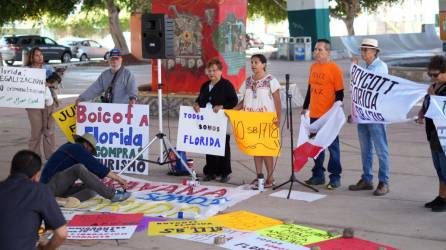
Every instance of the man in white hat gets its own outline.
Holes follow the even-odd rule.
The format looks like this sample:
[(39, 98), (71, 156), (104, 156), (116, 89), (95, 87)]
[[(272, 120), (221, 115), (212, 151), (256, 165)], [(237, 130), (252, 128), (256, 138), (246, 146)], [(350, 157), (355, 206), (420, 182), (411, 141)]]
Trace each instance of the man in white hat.
[[(79, 205), (81, 201), (87, 200), (97, 193), (103, 197), (109, 199), (113, 202), (118, 202), (126, 200), (130, 197), (130, 193), (126, 192), (127, 185), (127, 181), (111, 171), (104, 165), (92, 156), (96, 154), (96, 141), (93, 135), (87, 133), (81, 136), (75, 135), (75, 143), (68, 142), (60, 147), (47, 161), (41, 175), (40, 182), (48, 185), (57, 198), (59, 205), (66, 207), (75, 207)], [(110, 178), (116, 181), (123, 187), (124, 191), (114, 189), (106, 186), (99, 180), (106, 177)], [(75, 183), (78, 178), (82, 181), (82, 185), (76, 185)]]
[[(366, 190), (373, 190), (373, 173), (372, 169), (373, 163), (373, 148), (375, 148), (379, 161), (379, 172), (378, 177), (379, 183), (373, 194), (377, 196), (381, 196), (387, 194), (389, 191), (389, 182), (390, 170), (388, 152), (388, 144), (385, 124), (374, 123), (364, 124), (362, 123), (357, 125), (359, 139), (360, 143), (363, 172), (361, 179), (355, 184), (349, 186), (349, 190), (353, 191)], [(364, 67), (368, 70), (379, 73), (388, 74), (388, 68), (386, 63), (381, 60), (378, 56), (379, 51), (378, 42), (376, 39), (366, 38), (362, 41), (360, 48), (361, 52), (361, 57), (365, 63)], [(356, 58), (352, 58), (353, 63), (358, 64), (359, 60)]]

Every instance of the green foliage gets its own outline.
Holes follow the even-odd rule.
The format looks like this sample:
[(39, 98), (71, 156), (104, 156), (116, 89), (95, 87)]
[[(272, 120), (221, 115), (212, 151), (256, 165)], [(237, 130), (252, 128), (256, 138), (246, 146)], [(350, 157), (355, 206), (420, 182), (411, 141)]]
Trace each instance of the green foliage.
[(366, 8), (370, 12), (375, 12), (380, 5), (385, 4), (393, 4), (402, 1), (400, 0), (332, 0), (328, 1), (336, 3), (334, 7), (330, 7), (330, 15), (337, 18), (341, 19), (345, 19), (349, 13), (348, 13), (351, 8), (353, 16), (356, 17), (361, 14), (362, 10)]
[(272, 23), (276, 23), (281, 21), (287, 19), (286, 0), (248, 0), (248, 17), (252, 18), (253, 17), (257, 17), (259, 16), (264, 17), (266, 22)]

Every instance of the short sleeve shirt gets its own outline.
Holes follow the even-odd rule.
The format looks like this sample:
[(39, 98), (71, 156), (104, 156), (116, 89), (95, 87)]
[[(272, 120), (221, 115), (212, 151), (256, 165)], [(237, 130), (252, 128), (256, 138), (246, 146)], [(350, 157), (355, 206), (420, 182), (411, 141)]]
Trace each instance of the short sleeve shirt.
[(276, 112), (274, 101), (272, 94), (280, 89), (280, 85), (277, 79), (268, 73), (265, 77), (259, 80), (254, 80), (253, 76), (248, 77), (244, 82), (240, 88), (239, 93), (241, 94), (244, 101), (243, 106), (243, 111), (260, 112)]
[(332, 106), (335, 101), (335, 92), (344, 89), (344, 85), (342, 69), (336, 64), (334, 62), (330, 62), (324, 64), (316, 63), (311, 66), (310, 71), (309, 82), (311, 90), (310, 105), (310, 118), (318, 118), (325, 114)]
[(5, 250), (15, 250), (19, 249), (24, 250), (34, 250), (38, 239), (38, 230), (44, 220), (46, 229), (56, 229), (64, 225), (66, 222), (49, 188), (45, 185), (41, 183), (36, 183), (27, 178), (25, 175), (12, 175), (4, 181), (0, 182), (0, 215), (0, 249)]

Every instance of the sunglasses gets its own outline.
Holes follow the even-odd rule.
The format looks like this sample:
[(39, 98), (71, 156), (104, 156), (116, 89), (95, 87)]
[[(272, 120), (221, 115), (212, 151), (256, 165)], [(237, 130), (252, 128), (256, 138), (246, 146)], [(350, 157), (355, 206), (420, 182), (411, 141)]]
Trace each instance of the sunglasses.
[(441, 74), (444, 72), (435, 72), (437, 73), (428, 72), (427, 75), (432, 78), (436, 78)]

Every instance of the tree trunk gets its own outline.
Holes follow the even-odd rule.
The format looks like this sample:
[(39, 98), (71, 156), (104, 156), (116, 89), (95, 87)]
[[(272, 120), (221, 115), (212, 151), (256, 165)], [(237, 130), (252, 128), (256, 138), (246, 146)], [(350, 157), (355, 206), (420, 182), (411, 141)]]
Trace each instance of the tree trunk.
[(122, 54), (125, 55), (129, 54), (129, 50), (122, 31), (119, 21), (119, 11), (113, 0), (106, 0), (106, 5), (108, 12), (108, 16), (110, 33), (114, 42), (115, 46), (115, 47), (120, 49)]
[(348, 34), (349, 36), (353, 36), (355, 35), (354, 26), (354, 17), (349, 19), (345, 18), (343, 20), (347, 28)]
[(361, 10), (359, 0), (351, 0), (347, 1), (343, 1), (344, 6), (346, 11), (346, 17), (342, 19), (346, 25), (348, 31), (348, 35), (351, 36), (355, 35), (354, 26), (354, 20), (355, 18)]

